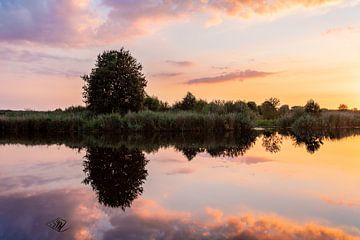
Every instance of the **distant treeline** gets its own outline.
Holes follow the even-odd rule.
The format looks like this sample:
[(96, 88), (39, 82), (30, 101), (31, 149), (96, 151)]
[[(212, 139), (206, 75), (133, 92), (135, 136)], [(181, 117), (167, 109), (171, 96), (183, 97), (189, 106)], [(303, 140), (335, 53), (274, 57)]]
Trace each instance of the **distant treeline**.
[(189, 92), (181, 101), (176, 102), (171, 106), (155, 97), (146, 96), (143, 106), (141, 111), (124, 114), (117, 113), (97, 114), (82, 106), (70, 107), (64, 110), (58, 109), (54, 111), (43, 112), (31, 111), (14, 111), (4, 110), (0, 111), (0, 131), (15, 134), (25, 134), (37, 132), (56, 132), (95, 133), (109, 132), (119, 134), (134, 132), (142, 133), (151, 132), (207, 132), (218, 133), (232, 131), (246, 131), (254, 127), (269, 127), (292, 128), (298, 131), (312, 131), (320, 129), (335, 129), (360, 127), (360, 112), (352, 110), (333, 110), (321, 109), (318, 103), (310, 99), (304, 106), (296, 106), (280, 105), (280, 101), (275, 98), (268, 99), (259, 105), (252, 101), (248, 102), (242, 101), (216, 101), (208, 102), (197, 98)]

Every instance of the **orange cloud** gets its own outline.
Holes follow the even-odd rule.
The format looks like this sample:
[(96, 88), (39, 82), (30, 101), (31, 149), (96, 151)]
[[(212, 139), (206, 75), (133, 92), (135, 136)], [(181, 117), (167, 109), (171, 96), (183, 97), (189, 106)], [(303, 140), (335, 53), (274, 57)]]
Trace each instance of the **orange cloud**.
[(127, 215), (118, 215), (110, 220), (112, 224), (112, 229), (104, 233), (104, 239), (116, 239), (116, 237), (121, 236), (125, 239), (128, 237), (143, 239), (152, 238), (156, 239), (165, 237), (169, 239), (242, 239), (271, 240), (311, 239), (315, 240), (328, 239), (336, 239), (351, 240), (360, 239), (358, 230), (353, 233), (348, 233), (339, 228), (324, 226), (316, 223), (300, 224), (284, 218), (274, 215), (264, 215), (260, 216), (252, 214), (232, 215), (225, 215), (221, 210), (212, 208), (205, 208), (205, 214), (210, 218), (205, 221), (193, 216), (189, 213), (176, 211), (169, 211), (153, 201), (141, 199), (134, 206), (131, 213)]

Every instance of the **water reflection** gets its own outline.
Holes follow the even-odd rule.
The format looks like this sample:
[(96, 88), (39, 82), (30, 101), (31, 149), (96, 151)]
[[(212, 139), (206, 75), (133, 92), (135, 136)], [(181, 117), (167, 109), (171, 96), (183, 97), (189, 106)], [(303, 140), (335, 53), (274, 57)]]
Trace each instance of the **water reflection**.
[(143, 193), (143, 188), (142, 186), (145, 181), (148, 174), (147, 170), (145, 168), (148, 161), (140, 150), (136, 149), (130, 149), (124, 146), (121, 146), (116, 148), (94, 147), (89, 147), (86, 152), (84, 163), (84, 170), (86, 177), (83, 182), (92, 186), (97, 195), (98, 201), (108, 207), (121, 207), (124, 211), (126, 207), (130, 207), (133, 200)]
[(267, 151), (272, 153), (276, 153), (280, 151), (283, 138), (280, 134), (279, 136), (276, 132), (267, 131), (264, 131), (262, 141), (262, 145), (265, 149)]
[[(29, 137), (1, 136), (0, 144), (19, 143), (31, 145), (44, 144), (52, 146), (25, 147), (20, 145), (0, 146), (0, 201), (0, 239), (194, 239), (356, 239), (360, 236), (359, 213), (360, 194), (357, 188), (360, 182), (359, 173), (360, 168), (358, 146), (359, 136), (352, 138), (342, 138), (358, 135), (359, 131), (315, 132), (278, 132), (269, 131), (252, 131), (238, 135), (229, 133), (224, 135), (176, 134), (158, 134), (151, 136), (132, 135), (128, 136), (101, 136), (97, 138), (82, 136), (55, 136)], [(68, 221), (71, 228), (60, 235), (47, 228), (44, 223), (61, 216)], [(79, 153), (67, 147), (80, 149)], [(69, 147), (52, 145), (64, 144)]]
[(360, 129), (336, 129), (338, 130), (314, 131), (309, 132), (305, 130), (296, 132), (291, 130), (285, 131), (267, 130), (242, 132), (241, 134), (227, 133), (219, 135), (206, 135), (198, 133), (172, 133), (148, 135), (105, 135), (96, 137), (85, 135), (62, 135), (62, 133), (54, 135), (34, 135), (28, 136), (0, 135), (0, 144), (18, 143), (26, 145), (39, 145), (64, 144), (71, 148), (76, 148), (103, 147), (118, 148), (122, 146), (126, 146), (130, 148), (135, 148), (148, 153), (156, 152), (161, 148), (173, 147), (184, 154), (188, 160), (191, 160), (200, 153), (207, 153), (214, 157), (224, 156), (231, 157), (241, 156), (254, 146), (257, 139), (261, 139), (263, 148), (267, 151), (272, 153), (276, 153), (280, 152), (284, 137), (289, 137), (296, 146), (303, 146), (310, 153), (314, 153), (320, 149), (323, 144), (324, 140), (336, 140), (360, 134)]

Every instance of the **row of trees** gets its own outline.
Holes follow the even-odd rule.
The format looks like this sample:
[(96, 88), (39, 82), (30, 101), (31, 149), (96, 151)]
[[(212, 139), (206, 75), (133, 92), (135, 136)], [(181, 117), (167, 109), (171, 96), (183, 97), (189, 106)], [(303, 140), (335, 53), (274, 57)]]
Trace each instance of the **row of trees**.
[[(320, 107), (315, 101), (309, 100), (305, 107), (293, 107), (291, 108), (287, 105), (280, 105), (280, 100), (276, 98), (269, 98), (259, 105), (252, 101), (248, 102), (242, 101), (224, 101), (218, 100), (210, 102), (201, 99), (197, 99), (192, 93), (188, 92), (184, 98), (171, 106), (166, 102), (160, 100), (156, 97), (147, 95), (145, 89), (147, 82), (142, 71), (142, 65), (127, 51), (122, 48), (118, 51), (113, 50), (104, 52), (98, 56), (96, 64), (89, 75), (81, 76), (85, 82), (83, 96), (88, 109), (95, 113), (110, 113), (115, 112), (125, 114), (130, 111), (135, 112), (142, 110), (162, 111), (175, 110), (193, 111), (207, 113), (218, 113), (251, 112), (260, 115), (265, 119), (275, 119), (292, 111), (305, 111), (309, 113), (320, 113)], [(340, 104), (339, 110), (347, 111), (348, 107), (344, 104)]]

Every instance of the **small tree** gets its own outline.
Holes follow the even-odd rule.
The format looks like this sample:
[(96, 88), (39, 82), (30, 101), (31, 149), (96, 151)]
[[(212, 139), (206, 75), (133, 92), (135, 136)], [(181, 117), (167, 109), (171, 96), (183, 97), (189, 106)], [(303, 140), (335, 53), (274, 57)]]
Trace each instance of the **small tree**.
[(289, 105), (282, 105), (279, 109), (279, 111), (280, 115), (284, 115), (288, 113), (289, 111), (290, 113), (290, 110)]
[(105, 113), (118, 112), (124, 114), (130, 111), (139, 111), (142, 106), (145, 94), (144, 89), (147, 83), (145, 77), (142, 72), (142, 65), (127, 51), (122, 48), (118, 51), (113, 50), (103, 52), (102, 54), (98, 55), (96, 64), (89, 75), (81, 76), (85, 82), (83, 95), (88, 108), (90, 110), (96, 113)]
[(273, 103), (272, 103), (268, 100), (267, 100), (261, 104), (260, 108), (262, 116), (266, 119), (275, 119), (277, 117), (278, 113), (276, 108)]
[(272, 97), (266, 100), (266, 101), (270, 102), (272, 106), (276, 109), (277, 109), (280, 104), (280, 100), (277, 98)]
[(247, 101), (247, 105), (249, 109), (255, 112), (259, 111), (258, 110), (256, 102), (252, 101), (248, 102)]
[(319, 114), (320, 112), (320, 105), (316, 102), (314, 100), (310, 99), (306, 104), (304, 108), (305, 108), (305, 112), (313, 114)]
[(144, 109), (154, 111), (164, 111), (168, 110), (169, 107), (167, 102), (164, 102), (160, 100), (155, 96), (150, 96), (146, 94), (143, 105), (144, 107)]
[(347, 111), (348, 110), (348, 106), (345, 104), (340, 104), (338, 108), (340, 111)]
[(196, 99), (194, 95), (190, 92), (187, 92), (186, 96), (183, 98), (181, 102), (176, 102), (173, 107), (174, 109), (187, 110), (194, 110), (196, 106)]

